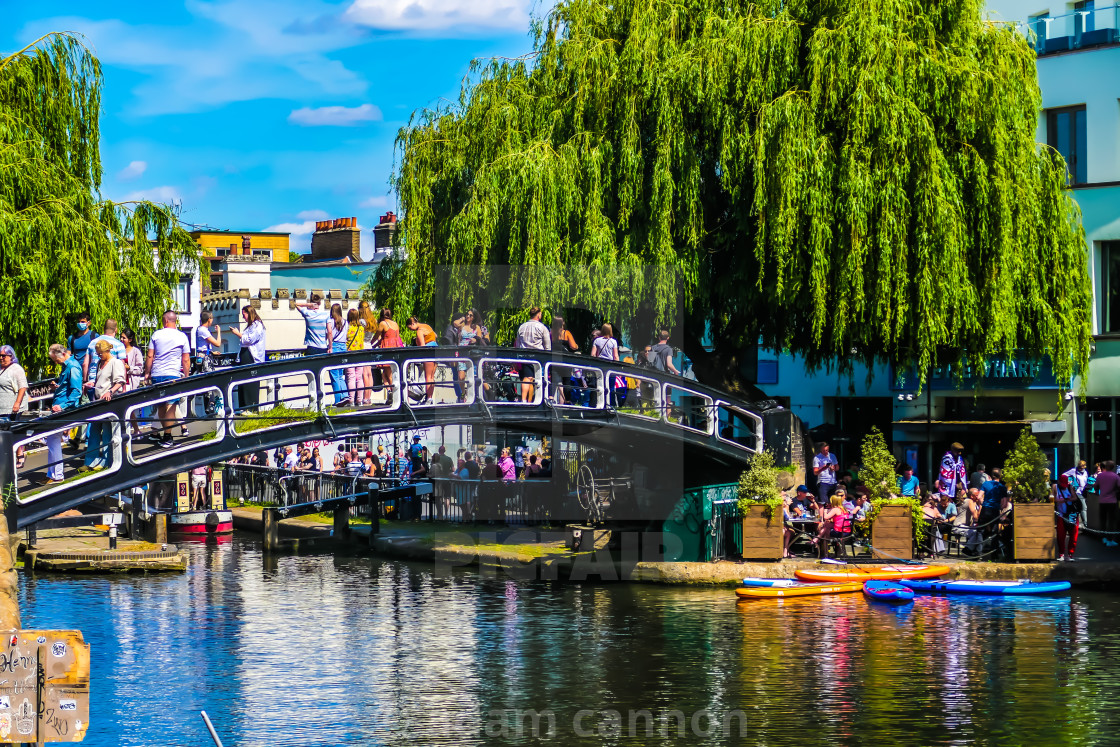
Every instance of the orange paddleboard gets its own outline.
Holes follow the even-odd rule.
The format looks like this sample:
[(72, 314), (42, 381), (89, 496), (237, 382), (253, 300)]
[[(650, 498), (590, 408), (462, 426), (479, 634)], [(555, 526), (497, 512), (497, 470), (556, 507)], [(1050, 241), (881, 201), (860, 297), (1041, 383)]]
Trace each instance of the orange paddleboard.
[(862, 568), (855, 566), (850, 566), (846, 569), (829, 570), (821, 569), (798, 570), (794, 573), (799, 579), (817, 582), (836, 582), (878, 580), (921, 579), (938, 577), (948, 574), (951, 570), (948, 566), (938, 565), (901, 565), (897, 566), (874, 566)]
[(778, 587), (744, 587), (736, 589), (736, 593), (740, 599), (758, 599), (833, 594), (857, 592), (862, 589), (862, 582), (840, 583), (822, 584), (818, 583), (800, 584)]

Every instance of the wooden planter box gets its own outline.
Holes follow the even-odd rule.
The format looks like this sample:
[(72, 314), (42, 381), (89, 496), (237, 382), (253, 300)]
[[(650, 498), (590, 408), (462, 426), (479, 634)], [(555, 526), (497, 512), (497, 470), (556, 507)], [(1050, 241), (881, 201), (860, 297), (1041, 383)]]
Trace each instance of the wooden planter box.
[[(871, 526), (871, 540), (875, 550), (898, 559), (909, 560), (913, 558), (913, 529), (911, 512), (909, 506), (883, 506)], [(883, 558), (889, 561), (891, 557)]]
[(1015, 503), (1012, 511), (1014, 544), (1013, 553), (1015, 560), (1036, 561), (1053, 561), (1056, 557), (1056, 527), (1053, 503), (1048, 502), (1041, 503)]
[(742, 555), (743, 559), (764, 560), (779, 560), (783, 558), (783, 526), (780, 516), (769, 520), (762, 515), (766, 508), (765, 504), (752, 504), (750, 512), (742, 519)]

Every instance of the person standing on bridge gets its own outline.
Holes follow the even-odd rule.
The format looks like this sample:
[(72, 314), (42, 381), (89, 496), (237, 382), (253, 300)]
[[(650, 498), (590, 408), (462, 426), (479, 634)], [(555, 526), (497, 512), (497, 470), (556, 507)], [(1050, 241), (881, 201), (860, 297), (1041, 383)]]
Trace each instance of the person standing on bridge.
[[(0, 420), (16, 421), (28, 412), (28, 403), (27, 392), (28, 384), (25, 371), (19, 363), (14, 348), (4, 344), (0, 349)], [(16, 469), (23, 468), (25, 457), (24, 446), (19, 446), (16, 456)]]
[[(229, 331), (240, 339), (240, 345), (238, 363), (242, 365), (260, 364), (266, 360), (266, 333), (265, 326), (255, 307), (251, 305), (242, 308), (242, 317), (246, 326), (244, 333), (235, 326), (230, 326)], [(241, 411), (255, 411), (259, 403), (261, 381), (240, 386), (239, 391), (241, 402)]]
[[(48, 355), (55, 364), (60, 366), (61, 370), (53, 385), (55, 391), (50, 412), (56, 414), (77, 407), (82, 393), (82, 368), (69, 350), (58, 344), (50, 345)], [(44, 484), (56, 483), (63, 480), (62, 433), (56, 432), (46, 436), (48, 454), (47, 477)]]
[[(145, 366), (145, 381), (157, 384), (175, 381), (189, 375), (190, 367), (190, 346), (187, 337), (177, 327), (178, 319), (175, 311), (167, 311), (162, 316), (163, 327), (152, 334), (149, 342)], [(175, 411), (177, 400), (173, 399), (156, 405), (157, 413), (162, 429), (158, 434), (153, 430), (152, 437), (161, 448), (170, 448), (174, 445), (171, 431), (175, 424)]]
[(658, 335), (658, 342), (650, 347), (647, 357), (650, 364), (654, 369), (664, 373), (670, 373), (674, 375), (680, 375), (680, 373), (673, 363), (673, 349), (668, 343), (670, 336), (670, 332), (665, 329), (661, 329)]
[(613, 337), (613, 326), (609, 323), (604, 323), (599, 330), (600, 334), (595, 339), (593, 343), (592, 356), (596, 358), (618, 361), (619, 357), (618, 349), (619, 349), (618, 341)]
[[(415, 345), (420, 346), (438, 346), (438, 340), (431, 326), (420, 322), (414, 315), (406, 320), (406, 327), (415, 334)], [(422, 405), (432, 404), (434, 398), (436, 363), (431, 361), (425, 361), (423, 365), (426, 385), (424, 398), (417, 404)]]
[[(355, 406), (361, 406), (371, 404), (372, 391), (364, 386), (364, 376), (363, 367), (354, 366), (345, 369), (348, 392), (353, 398)], [(364, 344), (364, 326), (360, 317), (358, 309), (350, 309), (347, 316), (346, 351), (353, 353), (363, 350)]]
[[(346, 344), (349, 327), (342, 314), (342, 306), (338, 303), (334, 303), (330, 310), (330, 315), (325, 328), (325, 338), (330, 346), (330, 353), (339, 353), (347, 351)], [(346, 390), (345, 369), (337, 368), (329, 372), (336, 407), (347, 406), (353, 401)]]
[(305, 333), (304, 340), (306, 356), (321, 355), (327, 353), (327, 339), (324, 335), (330, 314), (326, 310), (321, 308), (322, 298), (318, 293), (313, 293), (308, 302), (297, 301), (295, 305), (305, 322)]
[[(125, 362), (113, 356), (113, 345), (107, 339), (98, 339), (92, 347), (100, 359), (97, 369), (97, 377), (94, 383), (93, 396), (96, 401), (109, 401), (113, 395), (125, 392)], [(85, 465), (94, 471), (103, 469), (110, 465), (112, 458), (111, 448), (114, 425), (109, 419), (90, 423), (88, 446), (85, 459)]]
[[(529, 310), (529, 320), (519, 326), (516, 342), (516, 347), (546, 351), (552, 351), (552, 342), (550, 330), (541, 321), (542, 309), (535, 306)], [(521, 364), (520, 378), (522, 382), (521, 389), (521, 403), (531, 403), (535, 396), (535, 366), (527, 364)]]
[[(400, 335), (399, 325), (392, 318), (392, 311), (388, 308), (382, 308), (379, 317), (377, 328), (371, 340), (371, 345), (382, 349), (403, 347), (404, 343)], [(381, 366), (383, 384), (389, 387), (390, 396), (394, 383), (392, 377), (392, 366)]]

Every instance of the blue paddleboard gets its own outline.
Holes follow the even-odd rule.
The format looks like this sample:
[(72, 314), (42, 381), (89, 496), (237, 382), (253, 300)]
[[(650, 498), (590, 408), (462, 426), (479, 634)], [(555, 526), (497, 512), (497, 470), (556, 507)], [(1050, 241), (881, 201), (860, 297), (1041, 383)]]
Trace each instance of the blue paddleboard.
[(743, 579), (743, 585), (749, 587), (787, 587), (804, 583), (794, 579), (789, 579), (748, 577)]
[(882, 580), (868, 580), (863, 585), (863, 593), (871, 600), (896, 604), (902, 604), (913, 601), (914, 591), (898, 582)]
[(928, 580), (912, 580), (904, 579), (898, 582), (917, 592), (935, 594), (977, 594), (1000, 595), (1032, 595), (1053, 593), (1068, 590), (1072, 585), (1066, 581), (1035, 582), (1021, 581), (984, 581), (962, 580), (950, 581)]

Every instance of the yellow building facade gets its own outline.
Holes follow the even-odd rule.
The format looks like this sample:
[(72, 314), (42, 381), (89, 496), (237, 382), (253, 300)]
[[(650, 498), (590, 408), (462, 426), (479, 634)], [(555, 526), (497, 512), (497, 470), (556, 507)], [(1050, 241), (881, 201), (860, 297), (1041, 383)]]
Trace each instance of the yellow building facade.
[(210, 291), (224, 290), (219, 264), (232, 253), (238, 255), (242, 254), (243, 237), (250, 236), (250, 248), (252, 255), (260, 261), (287, 263), (292, 260), (289, 233), (241, 231), (193, 231), (189, 233), (202, 248), (204, 256), (203, 272), (210, 275)]

